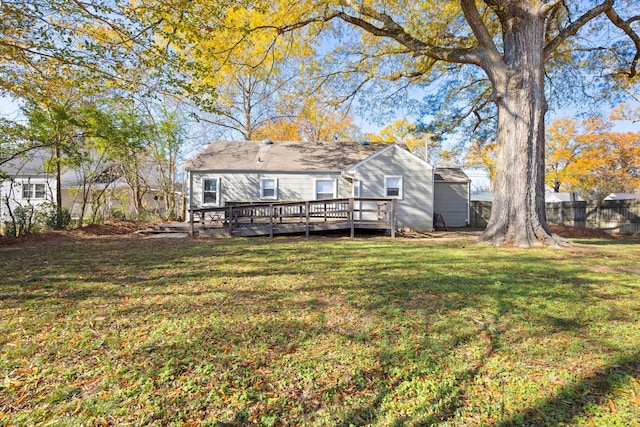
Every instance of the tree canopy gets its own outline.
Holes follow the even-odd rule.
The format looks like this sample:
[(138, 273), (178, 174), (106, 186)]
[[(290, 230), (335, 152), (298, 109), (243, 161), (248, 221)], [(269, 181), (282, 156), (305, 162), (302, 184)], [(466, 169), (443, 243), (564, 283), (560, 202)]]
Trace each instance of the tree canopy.
[[(491, 140), (496, 145), (493, 213), (482, 239), (498, 244), (506, 241), (522, 246), (542, 243), (563, 244), (548, 228), (544, 212), (545, 158), (545, 116), (549, 108), (571, 105), (601, 105), (602, 100), (630, 94), (637, 85), (640, 56), (640, 16), (635, 0), (504, 0), (408, 1), (302, 0), (297, 2), (226, 0), (161, 1), (85, 0), (8, 0), (3, 2), (0, 50), (0, 86), (4, 92), (21, 95), (30, 77), (45, 67), (57, 71), (61, 65), (73, 68), (79, 85), (88, 89), (99, 87), (133, 96), (154, 91), (168, 91), (190, 97), (197, 107), (238, 123), (239, 116), (229, 113), (242, 98), (248, 82), (260, 82), (260, 91), (274, 106), (285, 100), (287, 93), (276, 90), (285, 76), (305, 76), (295, 84), (304, 87), (303, 96), (335, 95), (330, 105), (356, 109), (382, 121), (401, 105), (422, 118), (436, 134), (456, 132), (475, 142)], [(252, 137), (256, 114), (243, 122), (245, 137)], [(277, 115), (262, 123), (279, 121)], [(225, 90), (232, 91), (224, 103)], [(619, 114), (637, 114), (627, 109)]]

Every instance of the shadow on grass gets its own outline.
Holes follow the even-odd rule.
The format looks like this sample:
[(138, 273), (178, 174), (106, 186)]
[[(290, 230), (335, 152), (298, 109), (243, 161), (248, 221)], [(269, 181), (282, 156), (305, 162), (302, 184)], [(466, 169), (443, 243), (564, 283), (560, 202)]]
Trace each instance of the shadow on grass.
[(553, 397), (523, 410), (496, 425), (502, 427), (515, 426), (547, 426), (564, 425), (573, 421), (575, 417), (580, 416), (587, 405), (603, 405), (602, 398), (629, 378), (640, 378), (640, 351), (630, 355), (620, 357), (612, 364), (563, 388)]
[[(305, 416), (333, 401), (326, 396), (342, 396), (356, 383), (371, 387), (365, 404), (357, 404), (335, 419), (336, 425), (364, 425), (381, 421), (386, 414), (385, 402), (402, 394), (400, 381), (390, 379), (392, 370), (417, 365), (404, 382), (423, 378), (419, 368), (442, 369), (439, 363), (474, 340), (480, 340), (484, 353), (475, 361), (452, 367), (453, 373), (436, 372), (433, 376), (448, 382), (434, 385), (438, 395), (416, 411), (431, 414), (418, 419), (412, 415), (396, 418), (392, 426), (415, 422), (427, 425), (453, 421), (456, 414), (467, 402), (465, 385), (472, 383), (501, 345), (503, 335), (514, 330), (516, 323), (534, 325), (524, 332), (534, 337), (569, 331), (586, 337), (589, 325), (584, 316), (570, 312), (566, 316), (534, 304), (595, 305), (606, 299), (593, 291), (608, 284), (606, 275), (587, 275), (590, 267), (571, 263), (557, 263), (552, 255), (493, 249), (485, 262), (477, 260), (478, 249), (461, 251), (461, 244), (390, 243), (383, 241), (321, 243), (317, 249), (310, 241), (255, 240), (249, 244), (243, 241), (194, 241), (141, 243), (139, 247), (114, 241), (82, 242), (52, 254), (19, 253), (21, 260), (3, 263), (12, 267), (0, 288), (0, 309), (19, 307), (33, 299), (43, 312), (48, 301), (63, 301), (76, 309), (108, 302), (108, 316), (96, 325), (106, 337), (113, 332), (112, 320), (146, 318), (150, 328), (161, 320), (175, 328), (160, 339), (143, 342), (122, 360), (141, 377), (168, 378), (162, 387), (181, 390), (179, 381), (193, 377), (196, 370), (212, 369), (210, 388), (219, 386), (219, 379), (237, 382), (231, 391), (246, 396), (226, 425), (245, 425), (252, 421), (249, 414), (277, 387), (292, 408), (298, 406)], [(619, 358), (613, 365), (561, 390), (557, 396), (525, 408), (499, 425), (550, 425), (571, 421), (628, 375), (638, 375), (638, 354)], [(298, 383), (298, 371), (284, 379), (265, 373), (283, 360), (295, 360), (286, 368), (302, 369), (318, 360), (308, 354), (292, 359), (299, 348), (312, 348), (318, 343), (372, 346), (375, 352), (368, 355), (382, 366), (375, 368), (360, 366), (345, 367), (353, 378), (319, 387)], [(404, 348), (397, 343), (404, 329), (411, 329), (404, 338), (414, 347)], [(34, 257), (41, 261), (21, 274), (25, 261)], [(180, 405), (157, 393), (162, 406), (176, 407)], [(283, 420), (288, 416), (284, 405), (272, 410)], [(318, 320), (304, 321), (296, 317), (318, 313)], [(441, 343), (430, 342), (432, 334), (442, 334)], [(124, 295), (138, 301), (120, 305)], [(618, 321), (628, 320), (622, 314), (611, 312)], [(315, 380), (324, 380), (311, 366)], [(272, 385), (279, 379), (290, 384)], [(367, 322), (378, 322), (374, 331)], [(180, 323), (188, 315), (193, 321)]]

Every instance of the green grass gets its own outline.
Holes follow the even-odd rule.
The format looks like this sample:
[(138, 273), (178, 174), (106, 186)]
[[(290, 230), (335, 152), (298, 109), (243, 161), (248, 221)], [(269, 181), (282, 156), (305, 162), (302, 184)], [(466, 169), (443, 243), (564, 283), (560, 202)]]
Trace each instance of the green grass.
[(329, 426), (370, 425), (388, 426), (553, 425), (639, 426), (640, 410), (640, 243), (589, 240), (570, 250), (522, 250), (487, 247), (463, 241), (437, 242), (396, 239), (301, 239), (145, 240), (122, 237), (53, 241), (0, 248), (0, 425), (285, 425)]

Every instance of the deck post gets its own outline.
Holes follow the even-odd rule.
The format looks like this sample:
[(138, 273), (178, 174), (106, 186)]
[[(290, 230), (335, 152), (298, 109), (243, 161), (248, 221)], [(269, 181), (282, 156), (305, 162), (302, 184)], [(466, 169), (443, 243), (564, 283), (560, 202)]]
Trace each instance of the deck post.
[(305, 217), (306, 215), (305, 221), (306, 237), (308, 240), (310, 233), (310, 217), (309, 210), (310, 206), (309, 201), (306, 201), (305, 204)]
[(350, 226), (350, 238), (354, 238), (355, 237), (355, 233), (354, 212), (354, 200), (353, 198), (349, 198), (348, 207), (348, 215)]
[(395, 238), (395, 221), (397, 205), (397, 199), (393, 198), (391, 202), (390, 224), (390, 233), (392, 238)]
[(194, 214), (192, 209), (190, 207), (190, 236), (194, 237), (194, 225), (193, 214)]
[(274, 234), (274, 213), (276, 208), (272, 205), (269, 205), (269, 209), (270, 215), (269, 219), (270, 221), (270, 233), (269, 237), (272, 238), (273, 238)]
[(226, 214), (227, 218), (227, 221), (229, 229), (229, 237), (232, 237), (233, 235), (233, 208), (232, 206), (228, 206)]

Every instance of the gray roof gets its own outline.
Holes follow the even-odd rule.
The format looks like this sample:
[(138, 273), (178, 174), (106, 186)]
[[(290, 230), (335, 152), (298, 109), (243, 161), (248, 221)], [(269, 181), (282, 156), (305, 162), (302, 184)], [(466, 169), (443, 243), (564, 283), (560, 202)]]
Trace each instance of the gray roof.
[[(33, 177), (55, 179), (55, 173), (46, 173), (44, 166), (46, 161), (52, 157), (52, 153), (47, 148), (40, 148), (29, 151), (22, 155), (8, 161), (0, 165), (0, 178), (4, 172), (10, 177), (20, 178), (25, 177)], [(161, 172), (156, 162), (147, 155), (138, 161), (139, 168), (138, 172), (141, 184), (153, 189), (159, 188), (162, 180)], [(62, 172), (61, 179), (61, 188), (81, 187), (83, 183), (83, 176), (81, 171), (65, 167)], [(115, 177), (115, 181), (108, 183), (113, 188), (127, 187), (125, 180), (121, 177)], [(112, 161), (103, 161), (97, 168), (97, 172), (104, 171), (115, 163)]]
[(640, 193), (612, 193), (603, 199), (606, 201), (617, 200), (631, 200), (640, 198)]
[(198, 153), (194, 159), (187, 164), (186, 170), (258, 170), (281, 171), (342, 171), (374, 154), (388, 145), (375, 142), (368, 145), (362, 145), (356, 142), (274, 142), (270, 144), (266, 144), (260, 141), (215, 141)]
[(565, 192), (545, 192), (545, 202), (562, 202), (581, 201), (585, 200), (575, 193)]
[(464, 183), (469, 182), (472, 180), (459, 168), (436, 168), (434, 171), (434, 182), (455, 182)]
[(493, 193), (489, 191), (475, 191), (471, 193), (470, 198), (471, 201), (492, 201), (493, 199)]
[(44, 176), (48, 175), (44, 169), (44, 164), (47, 159), (51, 158), (52, 154), (49, 150), (43, 148), (39, 148), (24, 153), (4, 163), (0, 164), (0, 171), (4, 172), (8, 175), (13, 177), (24, 176)]

